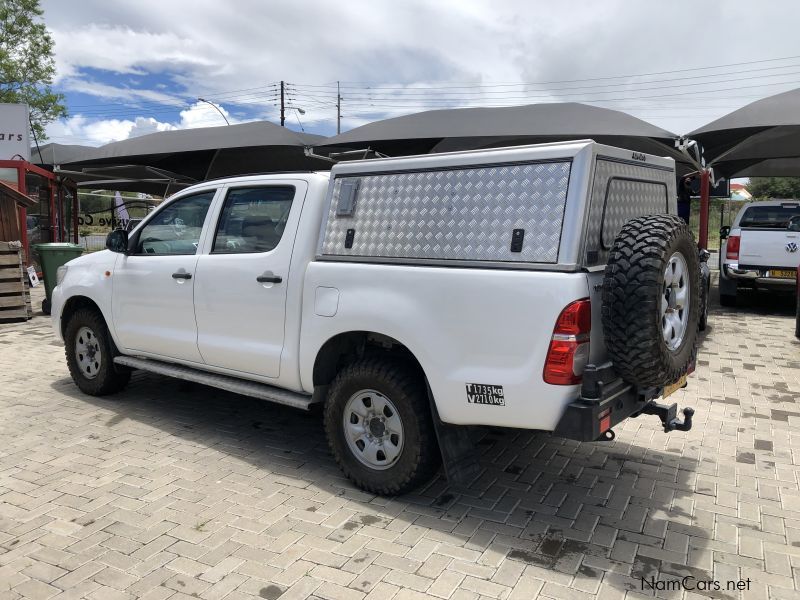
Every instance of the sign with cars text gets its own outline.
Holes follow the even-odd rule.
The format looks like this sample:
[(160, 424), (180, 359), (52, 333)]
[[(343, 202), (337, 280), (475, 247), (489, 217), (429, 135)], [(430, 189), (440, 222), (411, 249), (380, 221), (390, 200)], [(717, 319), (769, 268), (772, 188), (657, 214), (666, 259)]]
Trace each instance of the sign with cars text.
[(27, 104), (0, 103), (0, 160), (30, 160), (29, 117), (29, 109)]

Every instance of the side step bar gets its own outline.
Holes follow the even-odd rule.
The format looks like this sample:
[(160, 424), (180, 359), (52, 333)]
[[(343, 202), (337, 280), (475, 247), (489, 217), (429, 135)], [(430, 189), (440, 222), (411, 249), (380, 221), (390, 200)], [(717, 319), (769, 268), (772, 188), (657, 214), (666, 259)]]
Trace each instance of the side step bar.
[(260, 399), (305, 410), (309, 410), (314, 400), (312, 396), (286, 390), (265, 384), (240, 379), (220, 374), (211, 373), (182, 365), (151, 359), (120, 355), (114, 358), (115, 364), (168, 376), (179, 379), (193, 382)]

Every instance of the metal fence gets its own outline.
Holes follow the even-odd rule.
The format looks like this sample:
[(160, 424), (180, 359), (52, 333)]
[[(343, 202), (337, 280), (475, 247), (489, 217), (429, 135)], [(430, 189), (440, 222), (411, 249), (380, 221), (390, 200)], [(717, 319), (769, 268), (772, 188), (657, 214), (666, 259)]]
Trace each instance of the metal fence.
[[(720, 246), (719, 231), (722, 226), (729, 226), (744, 203), (742, 201), (726, 199), (710, 199), (709, 203), (708, 248), (711, 250), (718, 250)], [(693, 199), (691, 204), (690, 225), (696, 240), (699, 236), (700, 199)]]
[(80, 209), (78, 220), (78, 240), (88, 253), (104, 249), (107, 234), (114, 229), (121, 227), (128, 229), (132, 222), (138, 222), (161, 201), (148, 198), (123, 198), (123, 205), (127, 208), (128, 218), (122, 219), (117, 216), (117, 209), (112, 196), (106, 194), (91, 198), (87, 194), (79, 193)]

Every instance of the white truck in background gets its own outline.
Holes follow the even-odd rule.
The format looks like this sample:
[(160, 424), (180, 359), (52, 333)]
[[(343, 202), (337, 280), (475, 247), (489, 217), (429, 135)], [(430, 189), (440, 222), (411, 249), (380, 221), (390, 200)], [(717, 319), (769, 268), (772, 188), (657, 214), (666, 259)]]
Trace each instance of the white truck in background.
[(730, 227), (724, 226), (720, 231), (721, 244), (719, 256), (720, 264), (720, 301), (723, 306), (735, 306), (738, 290), (744, 288), (759, 288), (792, 292), (795, 288), (795, 280), (800, 259), (800, 200), (772, 200), (745, 204), (739, 211)]
[(53, 329), (65, 342), (67, 362), (76, 385), (87, 394), (102, 395), (123, 390), (133, 368), (161, 373), (304, 409), (322, 405), (328, 443), (343, 472), (362, 489), (381, 494), (404, 493), (430, 478), (443, 458), (448, 476), (463, 483), (475, 475), (474, 448), (464, 425), (487, 425), (542, 430), (581, 441), (613, 440), (613, 427), (630, 416), (657, 414), (665, 431), (691, 428), (691, 408), (679, 420), (676, 406), (656, 403), (684, 384), (694, 366), (700, 306), (700, 274), (697, 249), (686, 224), (676, 216), (675, 173), (672, 160), (605, 146), (588, 141), (338, 163), (330, 173), (290, 173), (239, 177), (201, 183), (172, 196), (130, 234), (120, 229), (109, 234), (107, 250), (75, 259), (60, 270), (52, 304)]

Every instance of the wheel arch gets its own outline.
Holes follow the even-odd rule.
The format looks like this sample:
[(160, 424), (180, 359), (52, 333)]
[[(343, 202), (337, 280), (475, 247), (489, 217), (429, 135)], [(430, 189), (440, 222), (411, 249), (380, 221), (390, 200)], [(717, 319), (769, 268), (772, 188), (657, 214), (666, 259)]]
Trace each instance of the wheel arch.
[(411, 349), (401, 341), (391, 336), (371, 331), (362, 330), (342, 332), (329, 338), (316, 353), (312, 373), (312, 379), (314, 387), (327, 386), (341, 369), (355, 361), (370, 356), (380, 356), (396, 359), (404, 362), (419, 372), (421, 377), (426, 378), (426, 373), (420, 361)]
[(67, 324), (72, 315), (79, 310), (84, 308), (96, 311), (108, 324), (108, 320), (99, 305), (92, 299), (87, 296), (81, 295), (75, 295), (66, 300), (61, 311), (60, 320), (60, 331), (63, 339), (65, 335)]

